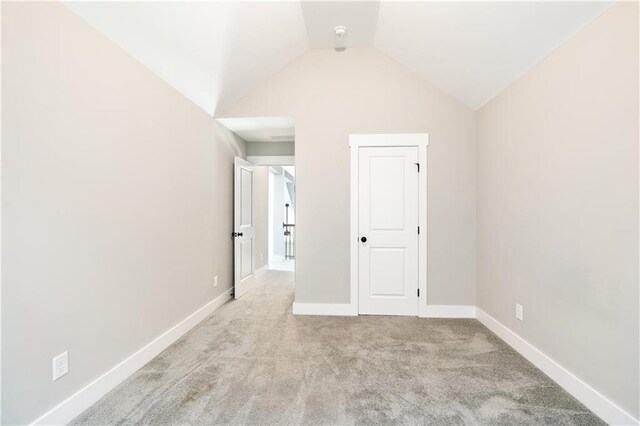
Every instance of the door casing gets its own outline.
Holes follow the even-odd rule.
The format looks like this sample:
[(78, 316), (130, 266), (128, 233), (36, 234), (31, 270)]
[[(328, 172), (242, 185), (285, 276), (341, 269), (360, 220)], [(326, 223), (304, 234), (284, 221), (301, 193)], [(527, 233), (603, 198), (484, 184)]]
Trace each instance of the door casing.
[(428, 133), (419, 134), (353, 134), (349, 136), (349, 140), (351, 159), (351, 189), (350, 198), (351, 202), (350, 223), (350, 300), (351, 310), (355, 313), (359, 312), (359, 208), (359, 148), (364, 147), (417, 147), (420, 171), (418, 178), (418, 190), (419, 194), (418, 207), (418, 221), (420, 228), (420, 233), (418, 237), (418, 287), (420, 294), (418, 301), (418, 317), (427, 317), (427, 237), (428, 233), (427, 224), (427, 157)]

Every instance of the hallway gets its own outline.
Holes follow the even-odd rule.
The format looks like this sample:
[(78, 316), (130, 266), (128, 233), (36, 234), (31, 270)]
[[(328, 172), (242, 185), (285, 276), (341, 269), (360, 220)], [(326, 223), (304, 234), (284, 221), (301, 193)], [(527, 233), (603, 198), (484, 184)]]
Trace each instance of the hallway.
[(411, 424), (601, 424), (600, 420), (553, 382), (475, 320), (424, 319), (400, 317), (294, 317), (291, 312), (293, 296), (293, 273), (267, 270), (256, 286), (239, 300), (229, 302), (75, 420), (73, 424), (369, 424), (378, 423)]

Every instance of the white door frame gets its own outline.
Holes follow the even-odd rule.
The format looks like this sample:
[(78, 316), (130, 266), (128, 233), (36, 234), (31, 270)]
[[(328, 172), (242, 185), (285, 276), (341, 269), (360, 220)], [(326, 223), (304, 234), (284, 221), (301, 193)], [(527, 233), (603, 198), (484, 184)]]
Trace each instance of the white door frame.
[(350, 298), (351, 311), (357, 315), (359, 311), (359, 236), (358, 232), (359, 210), (359, 147), (418, 147), (418, 154), (420, 171), (418, 179), (419, 201), (418, 200), (420, 233), (418, 237), (418, 286), (420, 295), (418, 301), (418, 317), (427, 317), (427, 157), (428, 133), (421, 134), (353, 134), (349, 136), (349, 142), (351, 158), (351, 175), (350, 254), (351, 281)]

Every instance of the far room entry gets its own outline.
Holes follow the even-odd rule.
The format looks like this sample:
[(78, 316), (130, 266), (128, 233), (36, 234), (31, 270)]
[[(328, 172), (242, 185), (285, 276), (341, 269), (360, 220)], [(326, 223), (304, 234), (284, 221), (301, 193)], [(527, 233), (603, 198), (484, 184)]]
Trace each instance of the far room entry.
[(427, 135), (423, 134), (384, 135), (354, 135), (350, 137), (352, 163), (351, 186), (352, 256), (351, 260), (352, 278), (352, 301), (358, 304), (358, 314), (394, 315), (417, 316), (426, 302), (426, 157)]
[(293, 119), (286, 117), (243, 117), (239, 118), (222, 118), (217, 121), (234, 133), (245, 148), (243, 156), (234, 158), (234, 226), (232, 234), (234, 250), (234, 297), (238, 299), (253, 287), (265, 281), (259, 277), (267, 270), (294, 272), (295, 250), (295, 171), (294, 124)]

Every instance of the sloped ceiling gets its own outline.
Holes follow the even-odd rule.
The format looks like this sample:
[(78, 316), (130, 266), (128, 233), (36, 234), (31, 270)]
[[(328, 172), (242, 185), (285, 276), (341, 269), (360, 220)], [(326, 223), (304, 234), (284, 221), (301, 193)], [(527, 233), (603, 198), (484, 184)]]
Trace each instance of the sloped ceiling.
[(351, 2), (329, 1), (255, 1), (175, 2), (146, 1), (142, 2), (65, 2), (70, 9), (210, 114), (223, 110), (262, 81), (311, 48), (329, 48), (335, 44), (334, 27), (340, 25), (347, 25), (346, 48), (374, 47), (404, 64), (474, 109), (478, 109), (584, 26), (605, 11), (614, 2), (422, 2), (365, 1)]
[(106, 2), (66, 2), (65, 5), (207, 112), (213, 114), (236, 100), (265, 78), (275, 73), (289, 62), (309, 49), (300, 3), (294, 2), (177, 2), (150, 1), (130, 2)]
[(605, 11), (614, 3), (592, 2), (503, 1), (499, 2), (382, 2), (380, 10), (375, 47), (400, 62), (413, 69), (442, 89), (453, 95), (474, 109), (478, 109), (565, 41), (586, 24)]

